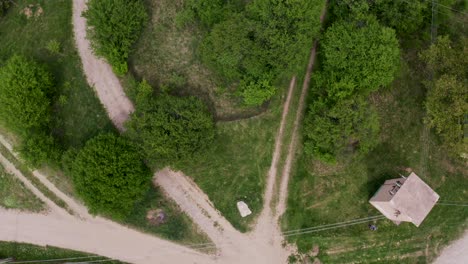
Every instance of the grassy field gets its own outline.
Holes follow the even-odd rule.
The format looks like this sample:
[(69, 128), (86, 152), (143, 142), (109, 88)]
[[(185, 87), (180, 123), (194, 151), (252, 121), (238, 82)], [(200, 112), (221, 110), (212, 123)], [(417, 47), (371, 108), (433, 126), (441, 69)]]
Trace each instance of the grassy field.
[[(413, 170), (441, 196), (440, 201), (452, 201), (464, 203), (468, 200), (468, 172), (463, 162), (449, 158), (435, 136), (431, 133), (427, 140), (421, 140), (424, 129), (423, 119), (424, 115), (423, 102), (426, 93), (421, 83), (423, 77), (414, 52), (408, 52), (403, 61), (412, 61), (412, 65), (403, 65), (400, 74), (391, 87), (384, 89), (370, 97), (370, 101), (378, 109), (381, 125), (380, 144), (369, 154), (361, 157), (343, 158), (335, 165), (327, 165), (300, 154), (298, 159), (289, 189), (288, 209), (282, 221), (283, 231), (335, 223), (380, 214), (367, 202), (386, 179), (397, 178), (399, 173), (408, 175), (407, 170)], [(369, 231), (367, 223), (337, 229), (289, 237), (289, 241), (297, 243), (299, 250), (306, 254), (315, 244), (320, 247), (319, 259), (325, 263), (426, 263), (431, 261), (448, 242), (460, 235), (462, 230), (467, 227), (468, 207), (436, 205), (419, 229), (409, 222), (396, 226), (388, 220), (379, 220), (377, 224), (379, 228), (376, 232)], [(425, 144), (428, 148), (427, 157), (423, 151)]]
[(26, 188), (22, 182), (12, 175), (6, 172), (3, 166), (0, 163), (0, 206), (6, 208), (17, 209), (35, 212), (40, 212), (45, 208), (43, 203), (36, 197), (34, 195), (30, 190)]
[(32, 264), (37, 263), (44, 263), (43, 261), (47, 260), (47, 263), (56, 264), (61, 264), (65, 260), (52, 261), (55, 259), (64, 259), (73, 258), (66, 263), (78, 262), (83, 263), (87, 261), (98, 261), (113, 264), (119, 264), (124, 262), (107, 260), (107, 258), (87, 253), (75, 251), (48, 246), (45, 247), (22, 243), (16, 243), (0, 241), (0, 260), (6, 258), (12, 257), (17, 261), (27, 261)]

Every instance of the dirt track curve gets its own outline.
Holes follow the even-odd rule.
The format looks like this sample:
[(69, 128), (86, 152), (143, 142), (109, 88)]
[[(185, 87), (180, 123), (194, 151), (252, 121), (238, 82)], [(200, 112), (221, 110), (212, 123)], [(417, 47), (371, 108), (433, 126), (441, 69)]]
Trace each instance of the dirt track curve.
[(129, 117), (130, 113), (134, 111), (134, 108), (132, 103), (127, 97), (117, 77), (113, 72), (111, 66), (102, 59), (96, 57), (92, 51), (90, 42), (86, 37), (86, 19), (81, 15), (86, 9), (86, 0), (73, 0), (73, 25), (76, 45), (81, 59), (85, 75), (90, 86), (93, 86), (101, 102), (105, 108), (110, 118), (117, 128), (122, 131), (124, 128), (123, 124)]

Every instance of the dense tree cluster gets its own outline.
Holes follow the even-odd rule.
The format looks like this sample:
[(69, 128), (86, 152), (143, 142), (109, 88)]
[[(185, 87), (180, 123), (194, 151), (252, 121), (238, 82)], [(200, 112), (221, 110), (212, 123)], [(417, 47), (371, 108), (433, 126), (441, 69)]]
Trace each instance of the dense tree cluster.
[(88, 141), (84, 147), (77, 154), (71, 165), (70, 170), (76, 190), (79, 195), (84, 201), (93, 214), (101, 213), (119, 219), (123, 219), (128, 216), (135, 204), (143, 198), (149, 187), (151, 174), (149, 170), (141, 160), (137, 150), (127, 139), (111, 134), (102, 134)]
[(421, 58), (426, 62), (428, 70), (434, 77), (433, 82), (428, 82), (428, 93), (426, 101), (426, 106), (429, 124), (434, 127), (445, 143), (456, 153), (468, 152), (468, 142), (465, 137), (466, 121), (466, 116), (468, 112), (468, 79), (466, 69), (468, 69), (468, 38), (461, 39), (459, 43), (452, 43), (448, 36), (438, 37), (438, 41), (421, 54)]
[(208, 146), (214, 137), (214, 124), (212, 116), (203, 102), (194, 97), (177, 97), (165, 94), (160, 94), (154, 98), (152, 95), (152, 89), (145, 81), (138, 86), (138, 90), (136, 102), (137, 108), (126, 125), (127, 129), (126, 135), (133, 140), (140, 148), (146, 159), (153, 161), (155, 160), (166, 165), (183, 158), (188, 158), (199, 150)]
[(245, 104), (253, 106), (260, 105), (277, 92), (273, 84), (278, 75), (285, 71), (298, 68), (307, 56), (314, 37), (320, 28), (318, 4), (313, 1), (255, 0), (245, 4), (240, 1), (189, 1), (188, 6), (203, 25), (209, 28), (209, 32), (200, 47), (200, 51), (203, 62), (215, 72), (219, 74), (227, 83), (238, 83), (238, 93), (243, 99)]
[(33, 61), (22, 56), (14, 55), (0, 69), (0, 103), (1, 107), (0, 116), (0, 120), (9, 130), (13, 131), (22, 139), (23, 143), (20, 147), (20, 152), (23, 157), (34, 165), (53, 159), (58, 159), (58, 154), (52, 137), (50, 133), (49, 125), (51, 112), (51, 105), (50, 98), (54, 88), (53, 79), (50, 73), (41, 65)]
[(395, 29), (398, 35), (407, 35), (412, 33), (421, 28), (428, 10), (429, 1), (405, 1), (383, 0), (331, 0), (330, 6), (332, 15), (337, 19), (351, 18), (354, 19), (371, 14), (375, 16), (382, 25)]
[(94, 50), (98, 55), (106, 58), (113, 68), (114, 72), (120, 75), (125, 74), (128, 70), (127, 61), (131, 47), (138, 38), (141, 31), (147, 18), (147, 14), (142, 0), (90, 0), (88, 3), (88, 10), (83, 14), (87, 19), (88, 27)]
[(356, 21), (352, 23), (341, 21), (336, 22), (327, 29), (322, 45), (323, 57), (323, 69), (324, 84), (327, 88), (328, 97), (339, 99), (345, 98), (359, 94), (367, 95), (371, 92), (376, 90), (391, 83), (393, 79), (399, 63), (399, 53), (398, 42), (395, 36), (394, 30), (381, 26), (372, 16), (368, 18)]
[(323, 52), (322, 59), (322, 69), (315, 80), (316, 89), (314, 98), (310, 105), (305, 119), (304, 136), (306, 153), (328, 162), (334, 162), (337, 156), (349, 149), (365, 153), (376, 145), (379, 125), (376, 113), (366, 101), (369, 94), (383, 86), (387, 86), (392, 82), (399, 64), (399, 49), (394, 30), (380, 25), (374, 17), (362, 15), (351, 22), (340, 20), (332, 24), (326, 31), (321, 47)]

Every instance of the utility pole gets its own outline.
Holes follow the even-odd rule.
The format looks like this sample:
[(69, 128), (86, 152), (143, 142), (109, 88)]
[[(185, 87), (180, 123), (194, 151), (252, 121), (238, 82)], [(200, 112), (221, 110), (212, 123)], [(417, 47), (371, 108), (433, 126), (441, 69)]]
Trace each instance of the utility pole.
[(431, 44), (433, 44), (434, 43), (437, 36), (437, 27), (436, 23), (437, 9), (437, 4), (438, 6), (437, 0), (432, 0), (432, 10), (431, 27)]

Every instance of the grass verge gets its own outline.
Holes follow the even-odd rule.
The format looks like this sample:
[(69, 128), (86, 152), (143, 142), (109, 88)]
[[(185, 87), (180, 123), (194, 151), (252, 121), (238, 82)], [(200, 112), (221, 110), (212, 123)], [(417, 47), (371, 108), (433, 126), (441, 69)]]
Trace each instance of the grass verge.
[[(32, 264), (37, 263), (44, 263), (45, 260), (48, 263), (55, 264), (64, 263), (64, 259), (72, 258), (69, 263), (75, 262), (86, 263), (94, 261), (98, 261), (113, 264), (119, 264), (124, 262), (110, 260), (106, 258), (92, 254), (81, 252), (49, 246), (38, 246), (30, 244), (0, 241), (0, 259), (13, 257), (15, 261), (27, 261)], [(55, 262), (54, 259), (60, 259)]]
[[(423, 101), (425, 97), (425, 90), (421, 83), (423, 78), (413, 55), (407, 53), (405, 59), (413, 65), (403, 65), (400, 75), (389, 89), (383, 89), (369, 98), (377, 109), (380, 117), (381, 129), (380, 143), (372, 152), (365, 156), (341, 159), (335, 166), (326, 165), (301, 154), (298, 159), (289, 189), (288, 209), (282, 223), (283, 230), (289, 230), (317, 226), (381, 214), (367, 202), (386, 179), (397, 178), (399, 173), (408, 174), (406, 170), (412, 169), (416, 174), (424, 169), (427, 173), (419, 176), (441, 196), (440, 200), (466, 202), (468, 198), (466, 191), (468, 184), (466, 166), (463, 162), (449, 158), (435, 136), (431, 134), (427, 142), (421, 142), (420, 137), (424, 128), (422, 120), (424, 114)], [(409, 223), (403, 223), (398, 227), (386, 219), (378, 222), (379, 229), (374, 233), (369, 230), (366, 223), (337, 229), (289, 237), (289, 242), (295, 242), (301, 252), (306, 253), (315, 245), (320, 245), (320, 261), (327, 263), (345, 263), (351, 260), (355, 263), (427, 263), (433, 260), (443, 246), (460, 235), (462, 230), (467, 227), (468, 211), (466, 207), (436, 205), (419, 228)], [(429, 144), (429, 157), (423, 157), (423, 144)], [(428, 159), (428, 163), (419, 162), (424, 158)], [(420, 167), (427, 163), (427, 169)]]
[(30, 190), (26, 188), (22, 182), (12, 175), (6, 172), (4, 167), (0, 163), (0, 206), (7, 208), (24, 210), (29, 211), (35, 212), (39, 212), (45, 209), (44, 203), (37, 198)]

